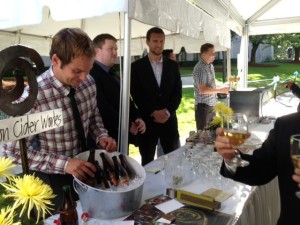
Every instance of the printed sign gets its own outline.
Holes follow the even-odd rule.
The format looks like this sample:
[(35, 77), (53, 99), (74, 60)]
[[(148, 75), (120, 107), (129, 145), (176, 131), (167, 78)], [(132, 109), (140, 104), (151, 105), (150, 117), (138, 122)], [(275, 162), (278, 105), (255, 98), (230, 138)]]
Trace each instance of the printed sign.
[(23, 116), (6, 119), (0, 121), (0, 144), (16, 140), (49, 130), (63, 126), (63, 115), (61, 109), (54, 109), (56, 110), (51, 110), (43, 112), (32, 114), (25, 115)]

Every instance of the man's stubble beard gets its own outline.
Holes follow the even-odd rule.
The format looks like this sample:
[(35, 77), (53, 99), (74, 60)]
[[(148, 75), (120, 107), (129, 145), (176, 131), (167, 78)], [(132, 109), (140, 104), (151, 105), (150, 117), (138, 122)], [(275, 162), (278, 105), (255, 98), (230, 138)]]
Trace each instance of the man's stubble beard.
[(161, 49), (160, 53), (158, 53), (154, 51), (152, 51), (150, 50), (151, 53), (156, 56), (161, 56), (162, 55), (162, 51)]

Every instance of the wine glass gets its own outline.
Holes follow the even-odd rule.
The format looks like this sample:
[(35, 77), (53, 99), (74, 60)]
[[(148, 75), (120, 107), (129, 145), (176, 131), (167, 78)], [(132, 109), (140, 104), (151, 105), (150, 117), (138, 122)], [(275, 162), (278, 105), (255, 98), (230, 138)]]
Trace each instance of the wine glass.
[(174, 188), (178, 188), (182, 187), (185, 182), (187, 178), (187, 174), (186, 173), (187, 167), (185, 161), (185, 156), (184, 158), (182, 154), (178, 154), (172, 153), (164, 156), (165, 162), (164, 161), (165, 178), (166, 184), (170, 187)]
[[(300, 134), (294, 134), (296, 135), (292, 135), (290, 139), (290, 151), (291, 157), (294, 167), (300, 169)], [(298, 198), (300, 198), (300, 191), (298, 191), (295, 193)]]
[(250, 134), (248, 128), (248, 123), (246, 115), (241, 113), (234, 113), (231, 115), (224, 115), (223, 117), (222, 126), (224, 130), (224, 135), (229, 138), (231, 144), (235, 151), (235, 156), (232, 162), (234, 165), (244, 167), (249, 165), (249, 162), (242, 159), (239, 151), (238, 148), (241, 145), (250, 137)]

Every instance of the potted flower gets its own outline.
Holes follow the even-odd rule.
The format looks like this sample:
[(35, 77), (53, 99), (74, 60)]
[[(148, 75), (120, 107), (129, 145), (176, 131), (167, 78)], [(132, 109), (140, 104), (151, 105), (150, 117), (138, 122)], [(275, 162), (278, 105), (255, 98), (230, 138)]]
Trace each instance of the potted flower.
[(211, 133), (211, 137), (212, 136), (214, 140), (216, 136), (216, 129), (222, 125), (222, 117), (225, 115), (231, 115), (233, 114), (233, 110), (224, 103), (222, 102), (218, 102), (213, 108), (213, 112), (215, 113), (215, 117), (212, 120), (209, 125), (209, 129)]
[[(2, 182), (0, 183), (1, 187), (2, 196), (0, 198), (0, 225), (38, 224), (44, 224), (40, 219), (45, 219), (46, 215), (50, 213), (51, 207), (52, 206), (51, 199), (55, 197), (51, 188), (49, 185), (43, 183), (43, 181), (33, 175), (14, 175), (12, 171), (15, 166), (12, 159), (8, 158), (0, 157), (0, 178)], [(36, 217), (33, 222), (32, 218), (32, 211), (35, 211)], [(4, 182), (6, 177), (7, 181)]]

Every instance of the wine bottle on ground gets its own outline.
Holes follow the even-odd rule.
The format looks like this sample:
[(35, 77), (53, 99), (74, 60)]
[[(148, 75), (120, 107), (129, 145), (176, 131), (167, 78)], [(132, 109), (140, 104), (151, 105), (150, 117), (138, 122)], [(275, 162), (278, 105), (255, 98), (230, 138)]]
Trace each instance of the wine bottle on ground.
[(133, 179), (136, 175), (135, 171), (134, 170), (131, 165), (130, 165), (126, 159), (126, 158), (123, 154), (119, 154), (119, 156), (120, 162), (122, 166), (126, 171), (130, 179)]
[(106, 176), (104, 171), (101, 167), (98, 161), (96, 159), (95, 161), (95, 165), (97, 170), (96, 173), (96, 187), (102, 189), (109, 189), (110, 187), (109, 182)]
[(76, 203), (72, 198), (70, 185), (66, 185), (64, 186), (63, 187), (63, 202), (60, 208), (59, 207), (60, 223), (62, 225), (77, 225), (79, 224), (78, 220), (78, 216), (76, 207)]
[[(92, 177), (88, 175), (85, 176), (87, 176), (85, 180), (84, 179), (84, 183), (92, 187), (94, 187), (96, 184), (96, 176)], [(89, 156), (87, 161), (93, 164), (94, 166), (95, 164), (95, 149), (93, 148), (91, 148), (89, 152)]]
[(114, 164), (114, 168), (115, 174), (118, 184), (118, 186), (127, 186), (129, 183), (129, 179), (128, 175), (126, 171), (121, 165), (118, 160), (117, 156), (113, 156), (112, 159)]
[(101, 151), (100, 156), (102, 160), (103, 165), (103, 169), (108, 180), (110, 181), (111, 185), (117, 186), (117, 180), (115, 176), (115, 173), (113, 168), (106, 158), (105, 154), (106, 153), (102, 152)]

